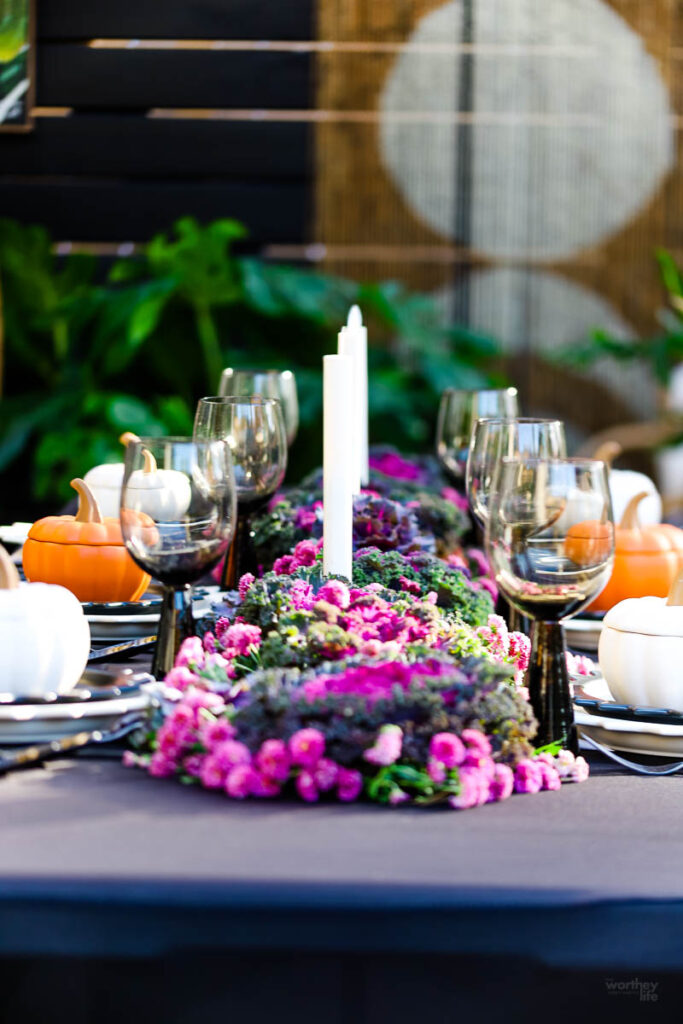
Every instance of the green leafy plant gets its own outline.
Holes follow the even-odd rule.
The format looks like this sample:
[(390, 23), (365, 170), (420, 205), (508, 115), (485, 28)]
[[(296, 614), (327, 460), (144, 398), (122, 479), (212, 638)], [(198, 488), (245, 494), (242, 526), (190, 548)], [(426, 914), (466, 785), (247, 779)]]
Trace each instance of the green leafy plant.
[(583, 344), (574, 344), (558, 353), (558, 359), (565, 364), (580, 368), (585, 368), (606, 357), (621, 362), (639, 362), (649, 369), (657, 382), (666, 388), (669, 384), (673, 370), (683, 359), (683, 274), (670, 253), (660, 248), (657, 252), (657, 259), (663, 284), (667, 292), (668, 306), (659, 312), (658, 317), (662, 330), (651, 337), (642, 339), (627, 339), (615, 337), (603, 330), (595, 330)]
[(216, 392), (223, 366), (264, 365), (294, 369), (300, 389), (301, 428), (291, 456), (295, 476), (320, 463), (321, 358), (336, 347), (336, 334), (351, 304), (358, 301), (369, 326), (372, 434), (375, 441), (389, 440), (412, 450), (430, 444), (439, 393), (446, 386), (477, 387), (497, 380), (489, 369), (499, 350), (491, 338), (442, 324), (436, 304), (428, 296), (412, 293), (396, 282), (358, 283), (296, 267), (270, 264), (251, 256), (236, 256), (232, 246), (246, 235), (245, 227), (233, 220), (218, 220), (205, 226), (185, 217), (169, 232), (154, 237), (138, 255), (116, 262), (107, 272), (95, 257), (79, 254), (60, 257), (45, 229), (0, 219), (0, 286), (5, 344), (4, 392), (0, 407), (0, 470), (3, 474), (3, 517), (24, 517), (62, 505), (69, 497), (68, 481), (99, 462), (121, 460), (117, 437), (125, 429), (151, 434), (190, 432), (197, 398)]

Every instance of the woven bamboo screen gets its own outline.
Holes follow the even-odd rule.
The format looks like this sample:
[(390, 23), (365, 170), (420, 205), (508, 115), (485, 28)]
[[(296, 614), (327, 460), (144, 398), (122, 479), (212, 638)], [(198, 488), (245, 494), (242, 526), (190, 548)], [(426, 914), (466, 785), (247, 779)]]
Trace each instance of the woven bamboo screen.
[(494, 333), (504, 340), (511, 367), (531, 408), (559, 411), (590, 433), (615, 420), (652, 415), (657, 399), (654, 386), (638, 371), (597, 368), (579, 391), (555, 370), (548, 372), (547, 355), (599, 326), (624, 335), (652, 331), (663, 296), (654, 260), (656, 246), (666, 246), (683, 258), (681, 152), (683, 41), (683, 5), (677, 0), (333, 0), (318, 0), (318, 37), (329, 45), (318, 55), (315, 236), (328, 269), (363, 278), (392, 277), (437, 293), (447, 315)]

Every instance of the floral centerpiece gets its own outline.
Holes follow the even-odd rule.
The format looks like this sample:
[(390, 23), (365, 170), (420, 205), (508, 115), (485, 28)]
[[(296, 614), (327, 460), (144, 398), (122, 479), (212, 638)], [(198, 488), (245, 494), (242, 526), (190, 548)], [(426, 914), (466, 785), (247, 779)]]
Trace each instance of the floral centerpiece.
[(215, 617), (202, 637), (186, 641), (166, 682), (166, 704), (148, 737), (126, 760), (158, 777), (177, 777), (184, 782), (222, 791), (232, 798), (273, 798), (288, 792), (309, 803), (330, 797), (346, 802), (365, 797), (385, 804), (444, 804), (457, 810), (561, 786), (563, 781), (582, 781), (588, 773), (585, 761), (564, 750), (533, 748), (536, 721), (521, 684), (529, 653), (528, 637), (508, 631), (502, 618), (494, 615), (490, 591), (471, 577), (468, 567), (441, 561), (421, 545), (404, 550), (400, 530), (392, 530), (393, 549), (357, 546), (352, 582), (321, 576), (321, 540), (302, 540), (276, 559), (271, 570), (258, 578), (248, 575), (240, 581), (239, 602), (229, 615)]

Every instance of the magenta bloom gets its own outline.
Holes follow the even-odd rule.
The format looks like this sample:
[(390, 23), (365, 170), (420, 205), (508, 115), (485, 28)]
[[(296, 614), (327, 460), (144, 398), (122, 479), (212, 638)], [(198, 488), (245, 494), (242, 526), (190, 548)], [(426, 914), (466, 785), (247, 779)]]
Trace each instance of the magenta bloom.
[(237, 764), (232, 768), (227, 776), (225, 783), (225, 792), (231, 797), (235, 799), (244, 799), (250, 795), (254, 795), (260, 784), (259, 778), (257, 774), (250, 764)]
[(387, 724), (381, 727), (372, 747), (364, 751), (362, 758), (372, 764), (385, 766), (393, 764), (401, 755), (403, 736), (401, 728), (396, 725)]
[(443, 762), (430, 758), (427, 765), (427, 771), (432, 781), (439, 785), (446, 781), (446, 767)]
[(244, 601), (247, 594), (250, 588), (255, 581), (255, 576), (250, 573), (246, 573), (241, 576), (238, 585), (238, 589), (240, 600)]
[(519, 761), (515, 768), (515, 779), (514, 788), (516, 793), (529, 793), (533, 794), (537, 793), (541, 790), (543, 783), (543, 778), (541, 766), (531, 759), (527, 758)]
[(161, 778), (169, 777), (175, 773), (176, 768), (176, 764), (175, 760), (162, 751), (156, 751), (152, 756), (149, 766), (149, 774), (154, 777)]
[(411, 799), (409, 794), (397, 787), (390, 792), (389, 799), (389, 804), (392, 806), (397, 806), (409, 801)]
[(355, 770), (342, 768), (340, 766), (337, 781), (337, 789), (338, 797), (341, 802), (352, 802), (356, 800), (362, 792), (363, 786), (363, 778), (360, 772)]
[(489, 795), (489, 781), (479, 770), (472, 768), (463, 768), (458, 771), (460, 791), (456, 796), (449, 797), (449, 804), (454, 809), (468, 809), (485, 803)]
[(213, 749), (213, 756), (221, 767), (223, 771), (228, 772), (234, 767), (238, 765), (251, 763), (251, 755), (249, 750), (245, 744), (233, 739), (228, 739)]
[(271, 739), (263, 742), (255, 758), (256, 766), (261, 773), (271, 779), (283, 783), (289, 776), (291, 760), (287, 745), (282, 739)]
[(296, 565), (296, 561), (292, 555), (285, 555), (275, 560), (273, 564), (273, 571), (278, 575), (290, 575), (295, 571)]
[(559, 790), (562, 784), (560, 776), (555, 767), (551, 766), (544, 762), (537, 761), (541, 772), (542, 782), (542, 789), (547, 790)]
[(405, 459), (396, 453), (386, 453), (380, 456), (371, 455), (369, 459), (370, 467), (387, 476), (402, 480), (419, 481), (423, 479), (424, 475), (419, 465)]
[(318, 520), (318, 509), (322, 507), (322, 503), (317, 502), (312, 506), (302, 506), (297, 509), (295, 519), (295, 526), (300, 529), (309, 530), (315, 525)]
[(241, 622), (230, 625), (222, 626), (227, 620), (219, 619), (216, 625), (216, 634), (228, 658), (250, 654), (260, 646), (261, 640), (261, 631), (260, 627)]
[(210, 789), (218, 788), (222, 788), (225, 782), (226, 774), (225, 766), (221, 763), (217, 757), (213, 755), (209, 755), (204, 760), (201, 767), (200, 778), (203, 786)]
[(193, 686), (202, 685), (199, 677), (195, 674), (185, 665), (181, 666), (176, 665), (166, 676), (164, 681), (166, 686), (173, 688), (183, 692)]
[(332, 759), (322, 757), (317, 763), (313, 769), (312, 773), (315, 785), (320, 792), (327, 792), (333, 788), (337, 781), (339, 771), (339, 767)]
[(258, 771), (254, 773), (254, 777), (252, 795), (261, 798), (272, 798), (280, 795), (281, 788), (278, 782)]
[(194, 778), (201, 778), (201, 775), (205, 759), (205, 755), (194, 754), (185, 758), (183, 762), (183, 770), (189, 775)]
[(411, 580), (404, 576), (400, 576), (399, 579), (399, 583), (402, 590), (412, 594), (415, 596), (419, 596), (421, 591), (420, 585), (417, 581)]
[(308, 768), (313, 767), (324, 754), (325, 746), (325, 737), (320, 731), (314, 728), (305, 728), (294, 733), (289, 741), (289, 750), (293, 764)]
[(319, 600), (325, 601), (339, 608), (344, 609), (348, 608), (350, 603), (350, 595), (348, 586), (340, 580), (332, 579), (325, 583), (318, 592), (317, 596)]
[(491, 745), (487, 736), (479, 729), (464, 729), (461, 735), (461, 739), (469, 749), (474, 750), (482, 756), (490, 756), (491, 752)]
[(434, 735), (431, 740), (429, 750), (431, 757), (436, 761), (440, 762), (448, 769), (452, 769), (463, 762), (466, 752), (463, 743), (459, 737), (451, 733), (442, 732)]
[(309, 771), (304, 769), (297, 776), (295, 785), (299, 795), (305, 802), (315, 802), (320, 798), (313, 774)]
[(213, 721), (205, 721), (200, 728), (200, 738), (205, 747), (209, 750), (227, 740), (234, 738), (236, 731), (233, 725), (225, 718), (220, 718)]
[(195, 665), (199, 668), (203, 667), (205, 654), (202, 643), (199, 637), (189, 637), (183, 641), (175, 661), (175, 667), (180, 668), (191, 665)]
[(488, 801), (494, 802), (506, 799), (512, 794), (514, 787), (514, 774), (511, 768), (505, 764), (496, 764), (494, 770), (493, 777), (489, 783), (489, 792)]
[(449, 501), (459, 508), (468, 511), (469, 505), (467, 498), (459, 493), (456, 489), (449, 487), (444, 487), (441, 491), (441, 497)]
[(293, 556), (299, 567), (308, 567), (315, 564), (320, 546), (315, 540), (303, 540), (296, 545), (293, 552)]
[(589, 766), (584, 757), (579, 755), (575, 760), (570, 776), (571, 780), (577, 782), (583, 782), (589, 777)]
[(124, 750), (122, 757), (122, 763), (124, 767), (135, 767), (139, 764), (139, 760), (138, 756), (132, 751), (128, 750)]

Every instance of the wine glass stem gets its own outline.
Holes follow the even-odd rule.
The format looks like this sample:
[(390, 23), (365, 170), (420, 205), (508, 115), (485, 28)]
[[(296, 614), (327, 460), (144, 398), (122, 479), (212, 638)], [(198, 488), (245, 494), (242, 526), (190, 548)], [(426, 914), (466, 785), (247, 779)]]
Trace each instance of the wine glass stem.
[(225, 560), (221, 582), (221, 590), (236, 590), (242, 575), (253, 570), (253, 553), (250, 535), (251, 525), (249, 514), (238, 510), (234, 536)]
[(162, 679), (173, 667), (177, 653), (184, 639), (195, 634), (195, 628), (192, 610), (192, 589), (189, 584), (179, 587), (164, 587), (157, 641), (152, 666), (152, 673), (156, 679)]
[(566, 652), (563, 627), (559, 622), (537, 621), (533, 623), (531, 652), (527, 674), (527, 683), (530, 701), (539, 724), (535, 742), (538, 747), (558, 741), (566, 748), (578, 754), (578, 739), (573, 713), (566, 660)]

